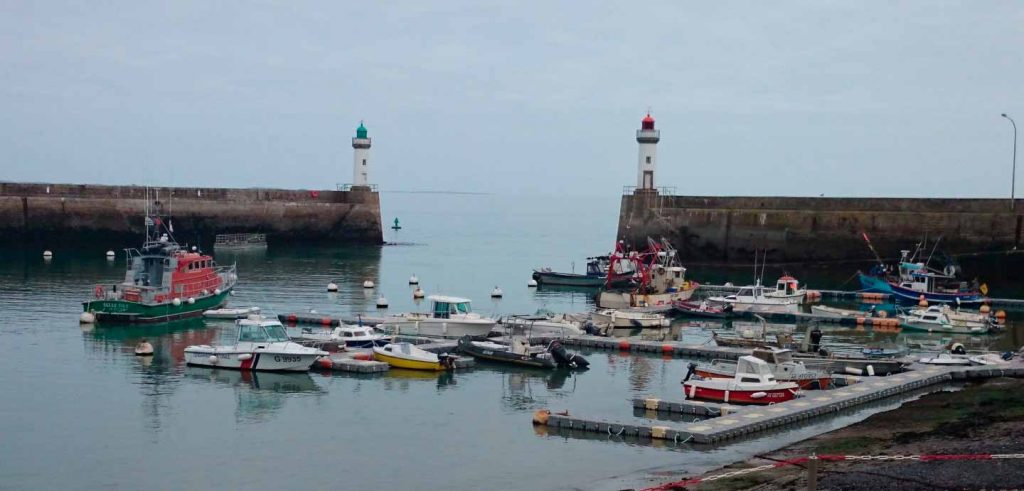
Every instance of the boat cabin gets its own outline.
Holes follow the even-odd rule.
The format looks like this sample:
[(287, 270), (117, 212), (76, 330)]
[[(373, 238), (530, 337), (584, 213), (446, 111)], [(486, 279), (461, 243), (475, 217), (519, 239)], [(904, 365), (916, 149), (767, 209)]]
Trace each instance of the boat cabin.
[(258, 343), (265, 342), (269, 343), (276, 342), (287, 342), (290, 340), (282, 324), (278, 321), (268, 320), (257, 318), (255, 319), (251, 318), (260, 316), (251, 316), (250, 318), (237, 321), (238, 327), (238, 342), (245, 342)]
[(799, 290), (798, 280), (791, 276), (786, 275), (779, 278), (776, 287), (776, 294), (783, 295), (797, 295)]
[(472, 311), (470, 304), (470, 300), (463, 298), (443, 296), (431, 296), (427, 298), (432, 302), (431, 316), (435, 318), (440, 318), (447, 319), (453, 316), (470, 314)]
[(735, 380), (742, 383), (759, 383), (768, 384), (775, 383), (776, 381), (771, 369), (767, 362), (753, 356), (748, 355), (739, 358), (736, 371)]
[(752, 356), (771, 364), (779, 364), (793, 361), (792, 355), (792, 351), (787, 349), (782, 349), (765, 346), (766, 347), (755, 348), (752, 353)]
[(685, 276), (686, 268), (679, 266), (658, 266), (652, 269), (650, 284), (656, 292), (676, 292), (674, 291), (685, 289), (686, 285)]

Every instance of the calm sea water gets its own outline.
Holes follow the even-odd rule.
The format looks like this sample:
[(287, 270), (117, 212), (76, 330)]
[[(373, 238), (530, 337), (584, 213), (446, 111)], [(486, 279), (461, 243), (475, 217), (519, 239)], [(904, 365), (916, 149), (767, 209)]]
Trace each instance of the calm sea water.
[[(185, 367), (183, 347), (233, 337), (233, 324), (198, 320), (145, 328), (81, 328), (76, 319), (93, 282), (115, 280), (123, 276), (124, 261), (107, 262), (102, 252), (135, 244), (101, 244), (77, 251), (71, 237), (66, 243), (52, 245), (56, 258), (46, 263), (38, 250), (6, 250), (0, 263), (0, 431), (0, 488), (82, 488), (313, 488), (506, 489), (612, 488), (635, 485), (661, 469), (700, 471), (827, 430), (864, 415), (853, 414), (714, 450), (683, 445), (637, 445), (613, 436), (554, 435), (531, 428), (531, 413), (544, 408), (618, 422), (651, 423), (631, 409), (630, 399), (641, 396), (679, 399), (687, 360), (601, 352), (585, 353), (593, 368), (578, 374), (510, 369), (486, 365), (449, 375), (394, 370), (382, 375), (319, 374), (252, 374)], [(382, 247), (306, 247), (291, 245), (253, 253), (217, 254), (218, 262), (237, 262), (241, 279), (232, 305), (259, 305), (269, 314), (311, 310), (333, 314), (373, 311), (378, 294), (388, 297), (393, 312), (423, 309), (412, 300), (408, 277), (416, 273), (425, 291), (471, 297), (478, 312), (497, 315), (548, 310), (580, 312), (594, 308), (590, 295), (577, 291), (535, 291), (525, 287), (534, 266), (583, 270), (586, 256), (607, 252), (614, 240), (618, 203), (614, 197), (581, 198), (473, 195), (383, 194), (384, 220), (401, 219), (402, 231), (385, 233), (388, 240), (408, 244)], [(927, 349), (950, 340), (924, 335), (893, 335), (853, 329), (828, 329), (826, 341), (851, 348), (862, 343), (899, 343)], [(785, 268), (818, 288), (845, 287), (856, 266), (789, 266)], [(1007, 277), (1019, 264), (1002, 257), (977, 263), (995, 291), (1020, 295), (1022, 287)], [(689, 322), (643, 336), (704, 342), (712, 332), (743, 326)], [(751, 267), (693, 266), (689, 275), (700, 281), (750, 282)], [(1007, 334), (963, 339), (973, 348), (1011, 349), (1024, 343), (1013, 311)], [(158, 350), (151, 360), (135, 358), (131, 349), (145, 336)], [(506, 291), (503, 300), (491, 300), (488, 293), (497, 285)], [(367, 278), (378, 284), (371, 292), (360, 287)], [(324, 291), (330, 281), (340, 285), (338, 294)], [(766, 279), (784, 269), (769, 267)]]

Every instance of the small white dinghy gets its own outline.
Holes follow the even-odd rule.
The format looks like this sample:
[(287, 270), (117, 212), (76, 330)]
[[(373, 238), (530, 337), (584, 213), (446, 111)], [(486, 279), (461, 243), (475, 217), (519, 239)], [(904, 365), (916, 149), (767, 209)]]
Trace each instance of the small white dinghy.
[(236, 320), (238, 331), (236, 344), (222, 346), (196, 345), (188, 346), (184, 351), (187, 364), (191, 365), (231, 369), (259, 371), (290, 371), (303, 372), (308, 371), (314, 362), (329, 353), (318, 349), (306, 347), (290, 341), (284, 328), (279, 321), (265, 318), (254, 314), (245, 319)]
[(933, 365), (954, 366), (967, 365), (971, 365), (972, 363), (968, 356), (948, 353), (941, 353), (931, 357), (924, 357), (919, 359), (918, 363)]
[(987, 354), (973, 355), (968, 357), (970, 362), (975, 365), (1002, 365), (1010, 362), (997, 353), (985, 353)]
[(301, 341), (328, 342), (343, 345), (348, 348), (371, 348), (377, 346), (384, 346), (390, 342), (390, 337), (381, 334), (369, 326), (358, 326), (343, 324), (330, 331), (314, 328), (302, 328), (300, 333), (290, 338)]
[(216, 319), (244, 319), (251, 315), (260, 313), (260, 308), (255, 306), (250, 307), (230, 308), (211, 309), (203, 312), (203, 316), (207, 318)]

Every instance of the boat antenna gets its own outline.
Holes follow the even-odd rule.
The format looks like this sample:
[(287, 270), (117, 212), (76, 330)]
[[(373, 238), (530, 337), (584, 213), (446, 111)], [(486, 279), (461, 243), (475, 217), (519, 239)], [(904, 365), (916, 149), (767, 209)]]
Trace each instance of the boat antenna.
[(938, 245), (942, 238), (942, 236), (939, 236), (936, 240), (936, 241), (931, 252), (928, 257), (925, 264), (926, 268), (927, 268), (935, 251), (936, 250)]
[(759, 281), (763, 281), (763, 277), (765, 270), (766, 266), (767, 252), (767, 247), (764, 251), (762, 261), (762, 266), (761, 277)]

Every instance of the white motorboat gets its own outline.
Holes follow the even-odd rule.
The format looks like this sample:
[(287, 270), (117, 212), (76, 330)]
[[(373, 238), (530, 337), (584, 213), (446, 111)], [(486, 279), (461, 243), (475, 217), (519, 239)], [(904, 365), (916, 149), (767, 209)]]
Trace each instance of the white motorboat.
[(757, 281), (755, 285), (743, 287), (735, 294), (707, 298), (710, 302), (726, 306), (732, 306), (734, 312), (741, 313), (759, 313), (790, 314), (798, 312), (801, 298), (782, 296), (784, 297), (775, 297), (766, 295), (771, 292)]
[(344, 324), (329, 331), (310, 327), (303, 327), (297, 334), (289, 335), (293, 340), (334, 343), (350, 348), (371, 348), (377, 346), (384, 346), (390, 342), (390, 337), (380, 333), (370, 326), (346, 325)]
[(962, 365), (971, 365), (972, 363), (967, 355), (963, 355), (947, 353), (941, 353), (934, 356), (923, 357), (918, 360), (918, 363), (933, 365), (953, 366)]
[[(797, 361), (793, 359), (791, 350), (766, 346), (754, 348), (751, 356), (762, 360), (766, 362), (776, 380), (783, 382), (795, 382), (803, 389), (828, 389), (831, 385), (831, 374), (824, 370), (814, 369), (809, 369), (803, 361)], [(737, 371), (737, 362), (733, 360), (724, 360), (716, 359), (707, 364), (701, 364), (697, 366), (695, 373), (703, 378), (734, 378)]]
[(250, 307), (230, 308), (213, 309), (204, 311), (203, 316), (207, 318), (216, 319), (243, 319), (251, 315), (260, 313), (260, 308), (255, 306)]
[(871, 306), (869, 310), (865, 311), (840, 308), (817, 304), (811, 306), (811, 311), (815, 316), (840, 319), (850, 319), (876, 317), (877, 313), (875, 306)]
[(915, 309), (906, 314), (899, 314), (902, 327), (907, 329), (950, 334), (987, 334), (992, 330), (991, 325), (987, 323), (982, 323), (966, 320), (962, 317), (954, 320), (940, 307), (934, 306), (927, 309)]
[(602, 309), (591, 314), (591, 318), (594, 323), (600, 325), (609, 325), (615, 328), (655, 328), (668, 327), (671, 321), (661, 314), (631, 310)]
[(501, 320), (503, 324), (518, 332), (539, 336), (550, 335), (561, 336), (586, 334), (583, 328), (584, 320), (576, 318), (570, 314), (554, 314), (542, 312), (532, 315), (510, 315)]
[(922, 316), (934, 314), (942, 314), (949, 320), (951, 324), (971, 328), (988, 328), (996, 324), (995, 319), (989, 314), (978, 312), (963, 311), (959, 309), (955, 309), (948, 304), (943, 304), (939, 305), (933, 305), (926, 308), (911, 309), (908, 313), (913, 316)]
[(191, 345), (184, 349), (186, 363), (191, 365), (243, 370), (266, 371), (307, 371), (316, 360), (329, 353), (318, 349), (306, 347), (290, 341), (283, 326), (279, 321), (255, 315), (237, 321), (237, 339), (234, 345), (215, 346), (207, 345)]
[(466, 335), (476, 338), (485, 338), (494, 328), (498, 321), (472, 312), (470, 300), (464, 298), (432, 295), (427, 297), (431, 304), (431, 311), (427, 313), (409, 313), (386, 317), (378, 327), (386, 332), (395, 334), (434, 337), (453, 338), (460, 338)]
[(768, 363), (752, 356), (743, 356), (738, 359), (735, 375), (731, 378), (691, 378), (697, 372), (697, 365), (691, 363), (687, 374), (683, 381), (684, 395), (689, 399), (698, 399), (734, 403), (757, 404), (767, 405), (794, 399), (799, 392), (799, 385), (794, 382), (781, 382), (776, 379)]
[(765, 292), (765, 296), (771, 298), (775, 298), (792, 299), (796, 300), (798, 304), (804, 301), (806, 294), (806, 288), (801, 287), (797, 279), (789, 275), (784, 275), (777, 280), (776, 289)]

